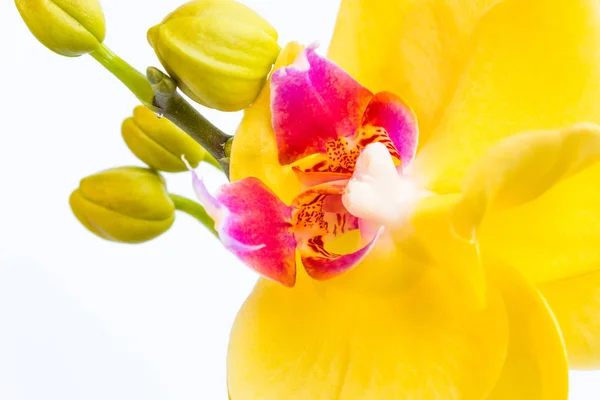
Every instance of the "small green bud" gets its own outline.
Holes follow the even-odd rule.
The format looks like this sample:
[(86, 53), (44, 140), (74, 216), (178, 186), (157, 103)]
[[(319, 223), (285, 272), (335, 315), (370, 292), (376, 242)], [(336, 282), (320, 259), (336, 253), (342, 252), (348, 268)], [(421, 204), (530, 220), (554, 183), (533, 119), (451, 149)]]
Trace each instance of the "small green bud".
[(153, 239), (169, 229), (174, 220), (175, 207), (166, 189), (165, 181), (157, 172), (145, 168), (133, 167), (122, 167), (104, 171), (85, 178), (80, 182), (80, 186), (70, 195), (70, 206), (75, 216), (88, 230), (105, 239), (119, 242), (138, 243)]
[(155, 51), (162, 64), (184, 93), (200, 104), (223, 111), (236, 111), (248, 107), (255, 99), (264, 85), (267, 77), (280, 51), (277, 41), (278, 33), (269, 23), (248, 7), (232, 0), (196, 0), (181, 6), (148, 31), (148, 41)]
[(25, 23), (37, 39), (49, 49), (64, 56), (74, 57), (94, 51), (103, 41), (105, 36), (105, 27), (104, 16), (98, 0), (15, 0), (16, 5)]
[(193, 139), (166, 118), (159, 118), (150, 110), (143, 106), (139, 106), (134, 109), (133, 116), (125, 120), (122, 125), (122, 136), (130, 150), (142, 161), (152, 168), (167, 172), (178, 172), (187, 171), (187, 168), (180, 157), (184, 155), (186, 159), (194, 168), (203, 160), (211, 160), (213, 165), (218, 165), (214, 159)]

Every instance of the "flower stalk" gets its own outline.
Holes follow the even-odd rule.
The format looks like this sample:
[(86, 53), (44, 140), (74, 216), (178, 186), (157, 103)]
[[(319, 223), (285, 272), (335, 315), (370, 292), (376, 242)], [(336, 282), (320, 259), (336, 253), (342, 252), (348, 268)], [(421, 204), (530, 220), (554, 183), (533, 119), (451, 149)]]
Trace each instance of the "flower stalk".
[(176, 125), (208, 151), (217, 161), (228, 177), (229, 167), (229, 155), (225, 152), (226, 143), (232, 138), (211, 123), (203, 116), (178, 93), (176, 83), (166, 75), (154, 67), (148, 68), (146, 77), (117, 55), (102, 43), (97, 49), (89, 54), (122, 82), (141, 102), (146, 107), (164, 116)]
[(138, 71), (117, 55), (105, 45), (101, 44), (98, 48), (89, 54), (104, 67), (116, 77), (147, 107), (156, 111), (152, 104), (154, 93), (145, 76)]
[(218, 238), (218, 234), (214, 227), (214, 222), (212, 218), (207, 214), (204, 208), (198, 203), (192, 200), (182, 196), (174, 194), (169, 194), (170, 197), (174, 204), (176, 210), (182, 211), (198, 220), (202, 224), (214, 235)]
[(159, 110), (159, 112), (185, 132), (209, 152), (219, 163), (227, 175), (229, 170), (229, 156), (226, 152), (226, 144), (232, 137), (226, 134), (212, 124), (182, 97), (177, 91), (177, 85), (171, 78), (154, 67), (149, 67), (146, 72), (148, 80), (154, 92), (153, 106)]

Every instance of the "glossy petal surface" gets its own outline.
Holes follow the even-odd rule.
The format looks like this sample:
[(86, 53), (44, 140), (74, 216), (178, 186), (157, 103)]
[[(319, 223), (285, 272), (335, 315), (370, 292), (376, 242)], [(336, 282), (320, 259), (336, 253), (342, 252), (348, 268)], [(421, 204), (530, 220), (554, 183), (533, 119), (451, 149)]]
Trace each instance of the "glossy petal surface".
[(204, 206), (207, 212), (215, 221), (215, 227), (224, 246), (247, 265), (263, 276), (278, 282), (286, 286), (294, 286), (296, 277), (295, 251), (296, 247), (296, 241), (292, 229), (291, 208), (286, 205), (258, 179), (251, 177), (222, 186), (214, 197), (210, 195), (203, 183), (192, 170), (194, 181), (194, 188), (199, 199)]
[(492, 266), (492, 280), (500, 289), (505, 302), (509, 321), (509, 341), (507, 357), (501, 376), (488, 400), (566, 400), (568, 396), (568, 368), (565, 350), (559, 327), (548, 305), (538, 290), (515, 271), (509, 268), (497, 264)]
[(460, 199), (458, 195), (433, 195), (420, 200), (404, 226), (400, 227), (394, 232), (395, 244), (414, 259), (432, 267), (440, 269), (442, 273), (451, 285), (476, 307), (486, 307), (488, 286), (485, 268), (481, 261), (480, 255), (476, 245), (459, 238), (454, 232), (451, 222), (451, 216), (456, 205)]
[(557, 318), (567, 347), (569, 367), (579, 369), (600, 369), (600, 272), (596, 271), (590, 273), (550, 282), (540, 284), (539, 288)]
[(288, 286), (293, 286), (295, 279), (295, 251), (296, 243), (291, 228), (291, 210), (283, 203), (259, 180), (255, 178), (248, 178), (222, 186), (216, 197), (222, 205), (229, 209), (230, 215), (224, 223), (222, 230), (239, 242), (253, 246), (265, 245), (260, 249), (249, 251), (232, 249), (232, 251), (248, 265), (262, 275)]
[(461, 236), (469, 238), (480, 223), (477, 234), (483, 251), (501, 256), (533, 281), (546, 281), (580, 274), (596, 270), (600, 262), (600, 250), (597, 244), (600, 240), (600, 225), (594, 222), (598, 219), (600, 195), (598, 188), (592, 183), (600, 170), (596, 164), (600, 159), (600, 127), (593, 125), (579, 125), (568, 129), (527, 133), (509, 138), (495, 146), (472, 167), (472, 172), (465, 183), (464, 196), (454, 217), (456, 230)]
[(349, 137), (353, 135), (360, 124), (364, 110), (373, 96), (370, 91), (363, 87), (342, 69), (327, 59), (316, 54), (314, 49), (308, 48), (301, 52), (293, 64), (275, 71), (271, 79), (271, 107), (273, 115), (273, 125), (279, 149), (279, 160), (285, 165), (312, 154), (326, 152), (326, 143), (339, 137)]
[(468, 64), (462, 74), (455, 92), (445, 107), (440, 121), (413, 163), (415, 176), (424, 182), (428, 188), (440, 193), (458, 192), (468, 168), (500, 139), (527, 131), (557, 129), (577, 123), (600, 121), (600, 16), (597, 2), (593, 0), (577, 0), (566, 2), (562, 0), (507, 0), (494, 5), (480, 22), (471, 39), (473, 43), (468, 50)]
[[(398, 157), (402, 162), (403, 166), (409, 165), (416, 153), (419, 133), (416, 117), (408, 105), (399, 97), (389, 92), (378, 92), (370, 101), (365, 111), (362, 122), (361, 130), (365, 132), (380, 129), (385, 131), (388, 134), (380, 140), (370, 140), (369, 144), (378, 141), (386, 145), (391, 154)], [(362, 147), (366, 147), (367, 143), (364, 139), (361, 143)], [(388, 137), (391, 147), (387, 142)]]
[(298, 284), (292, 291), (263, 280), (259, 283), (239, 313), (232, 330), (228, 358), (228, 386), (232, 400), (282, 400), (329, 399), (352, 400), (382, 399), (481, 398), (492, 389), (502, 367), (508, 336), (506, 314), (499, 294), (491, 291), (487, 308), (476, 310), (464, 303), (464, 298), (435, 270), (431, 269), (410, 289), (386, 296), (345, 289), (335, 285), (338, 279), (321, 283), (299, 276)]
[(328, 56), (362, 84), (374, 92), (388, 91), (401, 95), (415, 111), (418, 117), (421, 134), (420, 143), (425, 144), (456, 87), (464, 67), (468, 61), (466, 50), (471, 35), (478, 21), (488, 7), (499, 0), (425, 0), (421, 1), (407, 0), (342, 0)]

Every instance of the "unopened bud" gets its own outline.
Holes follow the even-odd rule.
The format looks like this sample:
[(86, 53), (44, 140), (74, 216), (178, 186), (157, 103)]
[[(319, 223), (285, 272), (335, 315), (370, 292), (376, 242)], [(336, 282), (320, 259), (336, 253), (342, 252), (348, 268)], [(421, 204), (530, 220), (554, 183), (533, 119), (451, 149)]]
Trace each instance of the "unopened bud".
[(105, 35), (105, 26), (104, 17), (101, 6), (97, 0), (79, 0), (75, 1), (65, 0), (14, 0), (22, 18), (30, 30), (39, 41), (51, 50), (64, 56), (76, 57), (94, 51), (103, 42)]
[(166, 189), (164, 179), (156, 172), (150, 169), (135, 167), (121, 167), (104, 171), (85, 178), (80, 182), (80, 186), (71, 194), (70, 201), (71, 208), (75, 216), (88, 230), (105, 239), (119, 242), (136, 243), (147, 241), (156, 237), (168, 230), (171, 226), (174, 220), (175, 207)]
[(143, 106), (139, 106), (134, 109), (133, 116), (125, 120), (122, 125), (122, 136), (130, 150), (142, 161), (154, 169), (167, 172), (177, 172), (188, 171), (180, 156), (185, 156), (186, 160), (195, 168), (203, 160), (207, 160), (214, 165), (218, 165), (214, 159), (193, 139), (166, 118), (160, 118), (147, 108)]
[(177, 82), (182, 91), (191, 98), (200, 104), (223, 111), (234, 111), (246, 108), (253, 102), (266, 82), (267, 77), (280, 51), (277, 41), (278, 33), (269, 23), (248, 7), (233, 0), (196, 0), (182, 6), (169, 15), (159, 24), (148, 30), (148, 40), (166, 70)]

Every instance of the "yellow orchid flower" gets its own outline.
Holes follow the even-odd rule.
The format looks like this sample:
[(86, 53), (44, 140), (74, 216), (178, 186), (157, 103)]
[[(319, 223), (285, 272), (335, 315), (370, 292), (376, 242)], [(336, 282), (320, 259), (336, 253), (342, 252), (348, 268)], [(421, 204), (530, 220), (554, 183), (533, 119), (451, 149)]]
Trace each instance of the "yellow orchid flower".
[[(228, 391), (231, 400), (332, 399), (565, 399), (568, 394), (567, 369), (600, 367), (600, 262), (599, 200), (595, 182), (600, 176), (600, 99), (600, 12), (595, 0), (530, 0), (474, 1), (343, 0), (328, 57), (344, 70), (315, 54), (315, 50), (292, 43), (281, 52), (270, 82), (244, 117), (233, 143), (230, 174), (233, 182), (213, 197), (196, 177), (195, 186), (226, 246), (268, 279), (261, 279), (239, 313), (231, 334), (228, 361)], [(320, 102), (311, 104), (309, 91), (302, 92), (303, 80), (309, 80)], [(333, 122), (331, 131), (324, 128), (331, 113), (347, 117)], [(327, 115), (321, 122), (317, 110)]]
[[(272, 30), (262, 23), (250, 29), (270, 50), (260, 77), (254, 82), (241, 125), (233, 139), (213, 126), (177, 94), (176, 80), (184, 91), (188, 84), (149, 67), (146, 78), (101, 44), (86, 50), (131, 89), (148, 108), (164, 115), (204, 147), (228, 170), (232, 181), (213, 195), (192, 170), (193, 187), (204, 208), (178, 196), (163, 196), (170, 211), (195, 209), (199, 221), (212, 222), (222, 244), (263, 277), (239, 312), (232, 330), (228, 355), (228, 384), (230, 400), (503, 399), (556, 400), (568, 397), (568, 368), (600, 368), (600, 193), (595, 184), (600, 176), (600, 13), (597, 0), (343, 0), (328, 58), (319, 55), (315, 47), (290, 43), (280, 52)], [(266, 86), (261, 89), (276, 52), (279, 56)], [(204, 1), (222, 14), (224, 2)], [(234, 65), (256, 54), (236, 54)], [(222, 27), (240, 31), (225, 18)], [(220, 28), (208, 37), (220, 39)], [(184, 155), (181, 162), (192, 169)]]

